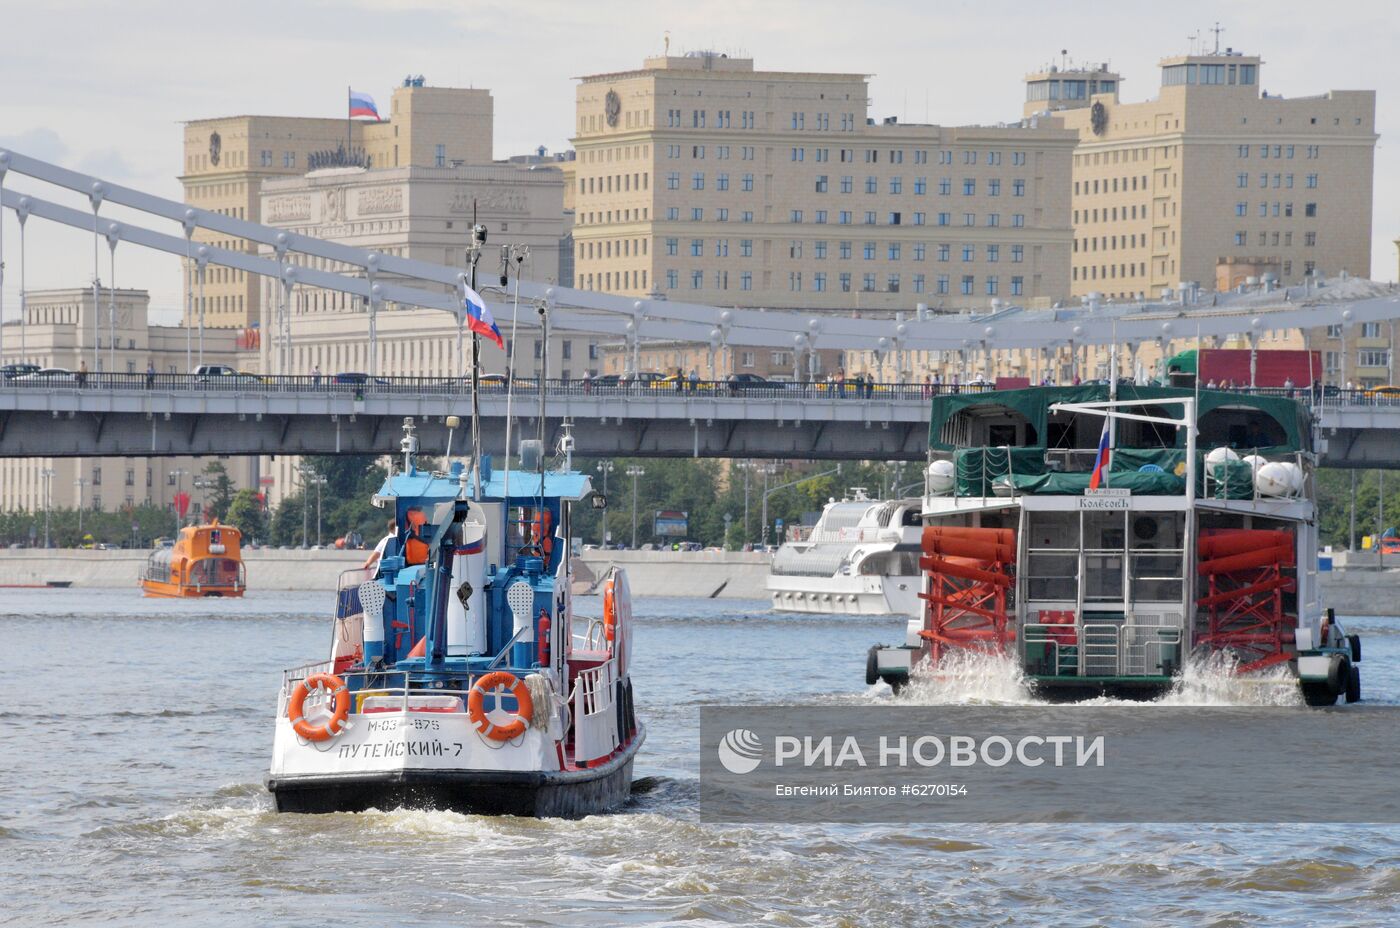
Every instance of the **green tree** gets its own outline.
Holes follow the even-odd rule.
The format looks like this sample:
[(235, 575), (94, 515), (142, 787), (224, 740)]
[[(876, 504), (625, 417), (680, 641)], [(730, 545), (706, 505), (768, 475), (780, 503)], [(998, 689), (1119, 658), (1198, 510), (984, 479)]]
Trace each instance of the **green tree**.
[(266, 539), (267, 526), (263, 506), (256, 491), (250, 488), (244, 488), (235, 493), (227, 510), (225, 521), (239, 529), (247, 542)]
[(227, 520), (230, 505), (234, 496), (234, 485), (223, 462), (216, 460), (209, 462), (203, 471), (205, 512), (205, 519)]

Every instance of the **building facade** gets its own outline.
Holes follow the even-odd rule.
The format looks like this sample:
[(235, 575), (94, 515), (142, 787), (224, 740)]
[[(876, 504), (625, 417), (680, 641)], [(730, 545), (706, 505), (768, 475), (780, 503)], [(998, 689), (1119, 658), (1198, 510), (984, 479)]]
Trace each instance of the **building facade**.
[[(489, 237), (478, 267), (477, 286), (497, 308), (497, 321), (509, 348), (511, 317), (500, 309), (509, 303), (509, 288), (500, 288), (501, 245), (527, 245), (529, 258), (520, 266), (525, 280), (559, 283), (561, 248), (567, 241), (568, 219), (563, 208), (563, 177), (550, 161), (450, 167), (326, 168), (299, 177), (268, 180), (263, 186), (260, 210), (264, 222), (273, 227), (387, 255), (464, 268), (474, 220), (487, 227)], [(378, 375), (453, 378), (465, 377), (470, 371), (470, 334), (459, 340), (455, 316), (439, 310), (383, 305), (376, 314), (376, 359), (369, 364), (368, 307), (347, 295), (308, 287), (294, 289), (286, 326), (289, 336), (283, 352), (280, 283), (264, 280), (260, 297), (262, 370), (271, 373), (306, 374), (375, 371)], [(547, 372), (551, 378), (579, 378), (602, 370), (597, 339), (561, 332), (550, 336)], [(536, 376), (546, 361), (532, 304), (520, 304), (523, 326), (515, 345), (517, 374)], [(299, 459), (291, 455), (263, 460), (263, 476), (272, 480), (270, 498), (276, 503), (294, 484)], [(507, 354), (483, 341), (482, 366), (485, 373), (505, 373)], [(300, 256), (322, 270), (362, 276), (363, 269)], [(434, 287), (420, 281), (401, 281), (420, 290)], [(382, 274), (379, 281), (397, 282), (392, 274)]]
[(1100, 293), (1112, 298), (1155, 298), (1187, 281), (1224, 290), (1269, 273), (1284, 283), (1297, 282), (1307, 274), (1369, 276), (1374, 152), (1376, 141), (1374, 91), (1331, 91), (1314, 96), (1288, 98), (1262, 91), (1262, 59), (1227, 49), (1221, 52), (1172, 57), (1161, 60), (1161, 84), (1156, 99), (1133, 103), (1120, 102), (1121, 76), (1104, 66), (1044, 68), (1027, 76), (1025, 115), (1051, 115), (1080, 137), (1073, 158), (1072, 218), (1074, 230), (1071, 282), (1074, 295)]
[[(182, 373), (199, 360), (197, 337), (186, 327), (148, 324), (149, 294), (144, 290), (100, 288), (96, 312), (91, 287), (26, 292), (24, 321), (15, 320), (5, 325), (3, 363), (23, 362), (75, 371), (85, 364), (90, 372), (145, 373), (149, 362), (158, 373)], [(193, 492), (196, 504), (200, 503), (193, 481), (211, 459), (184, 457), (0, 458), (0, 509), (41, 512), (47, 503), (56, 509), (83, 508), (112, 512), (142, 504), (173, 508), (177, 492)], [(206, 363), (243, 365), (252, 353), (240, 347), (239, 333), (228, 329), (205, 331), (203, 356)], [(256, 459), (232, 457), (222, 460), (237, 488), (256, 486)], [(114, 339), (112, 308), (116, 309)]]
[(1047, 305), (1070, 295), (1070, 163), (1077, 134), (1032, 120), (1008, 126), (956, 128), (867, 120), (868, 84), (865, 74), (756, 72), (752, 60), (701, 53), (647, 59), (639, 70), (584, 76), (576, 89), (576, 162), (570, 165), (566, 201), (575, 209), (575, 280), (578, 287), (622, 294), (751, 307), (895, 311), (924, 301), (937, 310), (986, 305), (993, 297)]
[[(261, 187), (268, 179), (302, 175), (321, 162), (356, 163), (385, 168), (415, 166), (446, 168), (456, 164), (489, 164), (492, 158), (493, 100), (488, 90), (423, 86), (421, 79), (409, 79), (392, 94), (384, 121), (372, 122), (300, 117), (242, 116), (195, 120), (185, 124), (182, 184), (187, 204), (252, 222), (262, 222)], [(210, 267), (204, 280), (205, 324), (216, 327), (250, 327), (260, 319), (260, 288), (256, 279), (238, 270)], [(200, 229), (193, 240), (232, 249), (254, 252), (254, 244)], [(199, 291), (188, 263), (185, 269), (186, 294)]]

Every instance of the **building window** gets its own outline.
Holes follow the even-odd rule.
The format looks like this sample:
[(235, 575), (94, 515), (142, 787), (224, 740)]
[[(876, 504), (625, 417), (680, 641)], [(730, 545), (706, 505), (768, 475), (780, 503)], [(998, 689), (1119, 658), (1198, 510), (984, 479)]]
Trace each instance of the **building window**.
[(888, 183), (890, 195), (897, 195), (902, 194), (902, 178), (896, 177), (891, 177)]
[(887, 260), (894, 261), (900, 260), (902, 251), (901, 244), (897, 242), (888, 243), (887, 250)]
[(674, 269), (668, 269), (666, 273), (667, 289), (678, 289), (678, 271)]
[(914, 188), (915, 195), (925, 195), (927, 190), (927, 177), (920, 177), (915, 179)]
[(962, 191), (964, 196), (970, 196), (975, 195), (976, 189), (976, 180), (971, 178), (966, 178), (963, 182), (963, 187)]
[(716, 180), (716, 189), (720, 191), (729, 191), (729, 175), (726, 173), (718, 173)]
[(947, 226), (951, 225), (951, 213), (947, 212), (938, 212), (937, 217), (939, 226)]
[(839, 224), (847, 225), (851, 224), (853, 216), (852, 212), (847, 210), (841, 210), (838, 215), (838, 220)]
[(892, 273), (887, 275), (887, 284), (886, 291), (892, 293), (896, 293), (900, 292), (900, 275)]
[(878, 179), (873, 176), (868, 176), (865, 181), (865, 194), (876, 194), (878, 190)]
[(996, 244), (990, 244), (986, 246), (986, 260), (989, 262), (994, 263), (999, 261), (1000, 250), (1000, 246)]
[(815, 192), (820, 193), (828, 193), (828, 175), (819, 175), (815, 181)]
[(697, 269), (691, 271), (691, 290), (698, 290), (702, 288), (703, 284), (703, 272)]
[(679, 172), (668, 172), (667, 177), (667, 189), (674, 190), (679, 190)]
[(876, 245), (874, 242), (865, 242), (863, 245), (863, 258), (866, 260), (874, 260)]
[(753, 249), (753, 240), (744, 239), (740, 241), (740, 253), (742, 257), (752, 257)]
[(965, 212), (963, 215), (963, 226), (968, 227), (975, 226), (975, 214), (971, 212)]
[(753, 368), (755, 365), (755, 358), (756, 352), (752, 351), (742, 351), (740, 355), (741, 367), (746, 368)]
[(1314, 189), (1318, 187), (1318, 174), (1307, 174), (1305, 180), (1305, 186), (1310, 189)]
[(1364, 322), (1361, 327), (1361, 337), (1366, 338), (1377, 338), (1381, 337), (1381, 324), (1378, 322)]
[(1016, 296), (1023, 296), (1023, 277), (1019, 276), (1013, 276), (1010, 281), (1011, 291), (1011, 295)]
[(948, 295), (950, 292), (950, 279), (948, 275), (938, 275), (936, 282), (936, 293), (939, 295)]
[(862, 292), (875, 292), (875, 273), (864, 273), (862, 279)]
[(900, 225), (901, 223), (902, 216), (901, 212), (892, 212), (887, 213), (887, 225)]
[(728, 239), (717, 239), (715, 242), (715, 257), (728, 257), (729, 253), (729, 244)]
[(1021, 179), (1013, 180), (1012, 188), (1013, 192), (1013, 197), (1023, 197), (1025, 194), (1025, 181)]
[(752, 192), (754, 189), (754, 175), (750, 173), (745, 173), (741, 179), (741, 190), (745, 192)]
[(840, 192), (844, 194), (849, 194), (853, 192), (853, 176), (842, 176), (840, 182)]
[(752, 272), (745, 271), (740, 274), (740, 289), (744, 291), (752, 291)]
[(1236, 231), (1234, 237), (1234, 244), (1237, 246), (1243, 246), (1247, 244), (1247, 232), (1241, 231)]
[(790, 223), (802, 223), (804, 215), (803, 210), (798, 209), (790, 210)]
[(989, 296), (995, 296), (998, 292), (999, 281), (997, 276), (988, 276), (985, 280), (985, 293)]
[(1304, 216), (1310, 218), (1315, 218), (1317, 215), (1317, 205), (1315, 202), (1305, 203)]
[(839, 250), (840, 258), (844, 260), (850, 260), (852, 253), (852, 243), (849, 241), (841, 241), (839, 244)]
[(701, 190), (705, 189), (705, 177), (703, 172), (694, 172), (692, 179), (692, 190)]
[(270, 150), (262, 150), (260, 153), (260, 165), (263, 167), (269, 167), (273, 166), (273, 152)]
[(818, 260), (823, 260), (827, 258), (827, 248), (828, 244), (825, 240), (814, 242), (814, 258)]
[(1239, 173), (1237, 176), (1237, 188), (1247, 188), (1249, 175), (1246, 173)]
[(938, 193), (944, 196), (951, 195), (951, 178), (940, 178), (938, 186)]
[(817, 292), (825, 292), (827, 288), (827, 275), (821, 272), (814, 274), (813, 281), (813, 290)]
[(926, 288), (925, 279), (925, 275), (921, 273), (913, 275), (913, 291), (920, 294), (924, 293)]
[(974, 279), (973, 275), (964, 275), (961, 280), (961, 285), (960, 292), (964, 295), (972, 295), (974, 290)]
[(975, 258), (975, 246), (971, 245), (962, 245), (962, 262), (972, 262)]
[(841, 292), (850, 293), (852, 288), (852, 275), (847, 272), (839, 274), (839, 283)]
[(667, 238), (665, 241), (665, 254), (669, 256), (676, 256), (678, 253), (678, 238)]
[(988, 179), (988, 196), (999, 196), (1001, 189), (1001, 181), (998, 179)]
[(926, 257), (926, 243), (920, 242), (914, 244), (913, 251), (913, 259), (917, 261), (924, 261)]
[(703, 221), (703, 208), (699, 207), (692, 207), (691, 212), (691, 220), (695, 222)]
[(1247, 203), (1242, 201), (1236, 203), (1235, 210), (1235, 215), (1238, 217), (1243, 217), (1247, 215)]
[(1014, 228), (1021, 228), (1025, 226), (1025, 218), (1024, 214), (1016, 213), (1012, 215), (1012, 219), (1011, 226)]
[(1366, 349), (1358, 352), (1358, 367), (1389, 367), (1389, 362), (1390, 354), (1388, 350), (1375, 349)]
[(946, 244), (939, 244), (937, 247), (937, 260), (941, 262), (946, 262), (950, 260), (950, 245)]
[(435, 147), (435, 167), (441, 168), (446, 166), (446, 149), (444, 144), (437, 144)]

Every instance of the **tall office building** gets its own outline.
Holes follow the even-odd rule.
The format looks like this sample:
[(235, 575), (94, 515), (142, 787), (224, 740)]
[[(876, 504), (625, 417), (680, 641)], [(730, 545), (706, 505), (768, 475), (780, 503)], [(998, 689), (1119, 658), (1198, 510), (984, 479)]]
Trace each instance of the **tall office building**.
[(867, 120), (868, 78), (864, 74), (755, 71), (753, 60), (708, 53), (648, 58), (640, 69), (583, 77), (576, 91), (576, 160), (565, 172), (573, 185), (565, 201), (575, 209), (575, 283), (586, 289), (725, 305), (864, 311), (912, 310), (919, 302), (946, 309), (988, 305), (993, 299), (1048, 303), (1070, 294), (1070, 162), (1077, 134), (1028, 121), (998, 126), (948, 127)]
[(1292, 99), (1263, 90), (1261, 58), (1227, 50), (1162, 59), (1161, 86), (1155, 100), (1120, 103), (1121, 76), (1106, 66), (1048, 66), (1026, 77), (1025, 116), (1051, 115), (1079, 135), (1073, 159), (1073, 251), (1071, 285), (1076, 296), (1097, 292), (1116, 298), (1156, 297), (1187, 280), (1220, 291), (1269, 274), (1283, 282), (1296, 282), (1307, 274), (1369, 276), (1374, 152), (1376, 143), (1374, 91), (1334, 91)]
[[(349, 121), (344, 118), (244, 116), (194, 120), (185, 124), (182, 184), (187, 204), (249, 221), (261, 222), (260, 196), (263, 182), (270, 178), (303, 175), (318, 165), (347, 164), (385, 168), (414, 166), (443, 168), (492, 162), (493, 101), (489, 90), (429, 87), (419, 78), (410, 78), (394, 91), (380, 122)], [(260, 290), (256, 279), (239, 270), (209, 267), (204, 286), (205, 325), (215, 327), (251, 327), (260, 319)], [(200, 230), (194, 240), (254, 253), (257, 248), (251, 243)], [(193, 288), (189, 267), (185, 271), (186, 294)]]

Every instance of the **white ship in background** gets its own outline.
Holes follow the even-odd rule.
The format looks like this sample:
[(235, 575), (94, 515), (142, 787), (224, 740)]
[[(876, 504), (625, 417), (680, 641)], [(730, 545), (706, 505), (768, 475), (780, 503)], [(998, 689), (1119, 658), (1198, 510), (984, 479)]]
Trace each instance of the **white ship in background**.
[(808, 532), (796, 526), (774, 555), (767, 584), (775, 611), (811, 613), (840, 613), (865, 615), (918, 614), (921, 579), (918, 565), (921, 525), (921, 507), (919, 499), (870, 500), (863, 488), (852, 488), (850, 499), (828, 502), (816, 524)]

